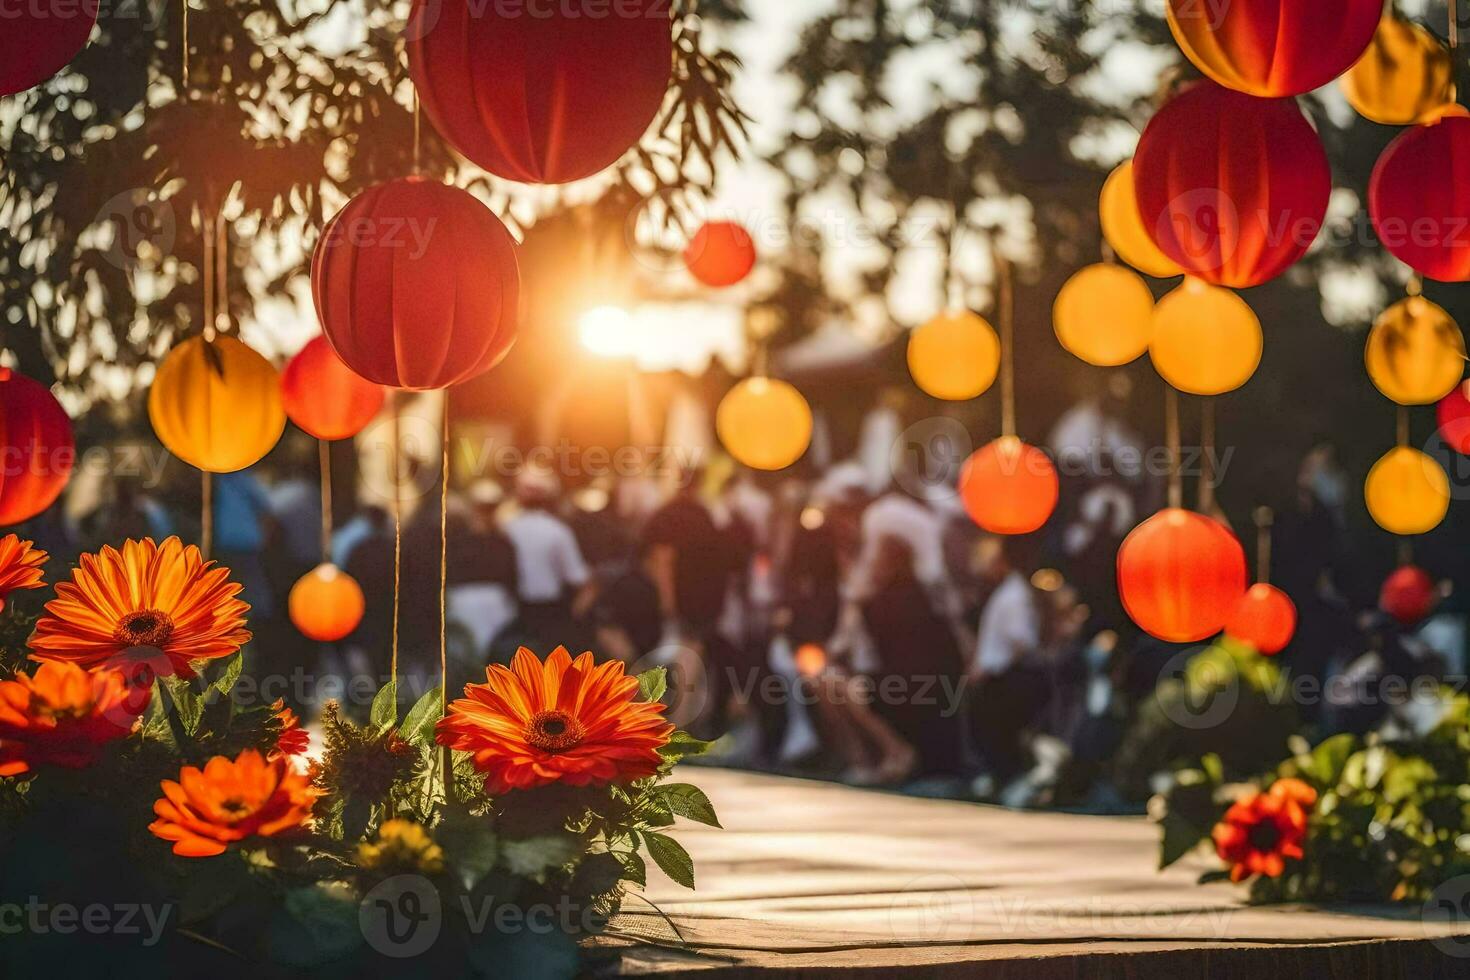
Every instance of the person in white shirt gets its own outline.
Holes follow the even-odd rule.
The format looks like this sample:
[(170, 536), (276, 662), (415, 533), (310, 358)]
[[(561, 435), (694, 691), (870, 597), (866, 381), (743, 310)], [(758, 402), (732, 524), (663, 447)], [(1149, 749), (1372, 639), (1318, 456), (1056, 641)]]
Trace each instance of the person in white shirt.
[(548, 470), (528, 467), (518, 475), (515, 490), (519, 511), (504, 524), (504, 532), (515, 547), (521, 622), (527, 632), (541, 642), (555, 646), (567, 632), (570, 620), (579, 616), (587, 609), (595, 595), (595, 584), (571, 527), (553, 512), (561, 490), (557, 477)]

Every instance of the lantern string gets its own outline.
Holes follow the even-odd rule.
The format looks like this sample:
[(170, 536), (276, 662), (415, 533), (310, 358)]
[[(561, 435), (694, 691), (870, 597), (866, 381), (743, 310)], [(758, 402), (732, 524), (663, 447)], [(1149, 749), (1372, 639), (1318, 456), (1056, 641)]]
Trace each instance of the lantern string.
[(965, 308), (965, 289), (955, 269), (955, 252), (960, 226), (957, 206), (951, 200), (951, 213), (948, 236), (943, 256), (943, 274), (945, 283), (947, 305), (953, 312)]
[(201, 270), (203, 293), (203, 313), (201, 327), (201, 332), (206, 340), (212, 339), (214, 316), (214, 274), (215, 266), (213, 254), (214, 242), (213, 219), (206, 216), (201, 218), (201, 224), (203, 260)]
[(1014, 437), (1016, 433), (1015, 395), (1014, 388), (1014, 304), (1011, 266), (998, 251), (994, 252), (998, 283), (997, 311), (1001, 330), (1002, 378), (1002, 436)]
[(402, 561), (401, 467), (400, 392), (395, 391), (392, 400), (392, 432), (393, 446), (391, 456), (392, 482), (392, 510), (394, 526), (393, 589), (390, 673), (395, 684), (398, 676), (401, 567)]
[(1412, 541), (1409, 537), (1401, 536), (1398, 541), (1397, 548), (1397, 557), (1399, 566), (1407, 566), (1413, 564), (1413, 548)]
[(1271, 563), (1272, 533), (1271, 529), (1274, 522), (1274, 513), (1270, 507), (1260, 506), (1255, 509), (1254, 518), (1257, 529), (1257, 582), (1269, 583)]
[(213, 531), (213, 497), (212, 474), (209, 470), (201, 470), (201, 542), (200, 549), (203, 557), (207, 560), (212, 556)]
[(333, 526), (331, 465), (330, 444), (325, 440), (318, 439), (321, 480), (321, 536), (323, 563), (332, 562), (332, 530)]
[(215, 238), (216, 282), (215, 294), (216, 306), (211, 326), (215, 332), (226, 332), (229, 322), (228, 274), (227, 256), (228, 244), (223, 215), (217, 214), (214, 223)]
[(190, 82), (189, 49), (189, 0), (181, 0), (181, 30), (182, 34), (181, 43), (181, 84), (185, 98), (187, 98), (187, 92)]
[(1177, 509), (1183, 507), (1183, 491), (1180, 470), (1180, 439), (1178, 393), (1172, 386), (1166, 386), (1166, 436), (1169, 464), (1169, 474), (1168, 497), (1170, 508)]
[[(441, 717), (447, 717), (447, 523), (450, 482), (449, 458), (450, 454), (450, 438), (449, 389), (445, 388), (443, 394), (441, 429), (441, 481), (440, 526), (441, 535), (439, 608), (440, 620), (439, 648), (441, 684)], [(443, 774), (446, 800), (450, 799), (452, 771), (450, 761), (450, 749), (446, 744), (442, 751)]]
[(414, 176), (419, 176), (421, 171), (421, 110), (419, 96), (415, 87), (412, 97), (413, 140), (412, 171)]
[(1215, 403), (1213, 397), (1206, 397), (1202, 399), (1201, 418), (1201, 473), (1198, 497), (1200, 511), (1207, 514), (1214, 509), (1215, 503), (1216, 476), (1214, 460), (1216, 432)]
[(1410, 437), (1410, 422), (1407, 408), (1400, 404), (1397, 408), (1397, 445), (1401, 447), (1409, 446)]

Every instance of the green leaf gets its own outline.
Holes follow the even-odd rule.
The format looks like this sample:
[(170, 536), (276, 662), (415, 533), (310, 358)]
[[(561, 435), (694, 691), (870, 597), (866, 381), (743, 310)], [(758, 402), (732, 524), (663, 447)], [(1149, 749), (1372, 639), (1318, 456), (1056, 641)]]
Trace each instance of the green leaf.
[(1201, 759), (1201, 768), (1211, 783), (1218, 785), (1223, 784), (1225, 779), (1222, 760), (1218, 754), (1208, 753)]
[(659, 868), (673, 881), (687, 888), (694, 889), (695, 883), (693, 860), (681, 844), (667, 835), (649, 831), (645, 831), (640, 833), (647, 851)]
[(192, 736), (196, 734), (203, 714), (204, 700), (200, 695), (195, 693), (189, 681), (174, 676), (159, 679), (159, 683), (171, 700), (185, 734)]
[(398, 730), (398, 735), (410, 744), (421, 747), (432, 744), (435, 727), (443, 715), (441, 687), (437, 685), (419, 699), (408, 712)]
[(549, 871), (566, 864), (574, 858), (578, 852), (576, 841), (567, 834), (533, 837), (528, 839), (502, 842), (501, 851), (505, 867), (513, 873), (521, 876), (537, 878), (543, 876)]
[(613, 891), (625, 876), (624, 865), (617, 855), (607, 852), (599, 852), (587, 856), (578, 866), (573, 876), (571, 886), (573, 894), (583, 896), (599, 896)]
[(318, 967), (343, 957), (363, 944), (363, 936), (359, 923), (358, 907), (347, 887), (324, 883), (319, 885), (297, 888), (287, 892), (283, 903), (272, 921), (267, 940), (269, 955), (274, 962), (296, 967)]
[(1309, 774), (1325, 788), (1330, 790), (1338, 785), (1341, 780), (1346, 764), (1356, 745), (1356, 738), (1350, 734), (1340, 734), (1327, 739), (1310, 752)]
[(446, 807), (444, 818), (434, 833), (436, 841), (443, 847), (449, 864), (457, 873), (465, 889), (471, 892), (495, 868), (500, 854), (499, 842), (488, 819), (474, 816), (461, 806)]
[(716, 828), (721, 827), (714, 809), (706, 794), (695, 785), (683, 783), (659, 785), (654, 791), (657, 797), (666, 804), (673, 814)]
[(386, 684), (377, 692), (372, 703), (370, 711), (370, 725), (381, 732), (385, 732), (397, 723), (397, 682), (395, 678)]
[(211, 686), (210, 691), (217, 691), (220, 695), (228, 697), (242, 673), (244, 654), (240, 651), (226, 661), (220, 674)]
[(715, 743), (700, 740), (682, 731), (675, 731), (671, 736), (670, 741), (658, 750), (666, 760), (677, 761), (683, 758), (702, 755), (709, 751)]
[(1226, 881), (1230, 880), (1231, 872), (1227, 870), (1220, 870), (1218, 869), (1205, 872), (1197, 879), (1197, 884), (1204, 885), (1222, 881)]
[(623, 866), (623, 878), (629, 880), (642, 887), (646, 887), (647, 872), (645, 863), (641, 855), (634, 851), (627, 852), (619, 851), (614, 853), (617, 858)]
[(667, 689), (667, 672), (665, 667), (655, 667), (643, 672), (638, 675), (639, 688), (638, 699), (644, 702), (656, 702), (661, 700)]
[(1171, 813), (1163, 817), (1159, 822), (1163, 832), (1163, 838), (1161, 844), (1159, 870), (1165, 869), (1186, 855), (1205, 839), (1206, 834), (1199, 826), (1181, 816)]

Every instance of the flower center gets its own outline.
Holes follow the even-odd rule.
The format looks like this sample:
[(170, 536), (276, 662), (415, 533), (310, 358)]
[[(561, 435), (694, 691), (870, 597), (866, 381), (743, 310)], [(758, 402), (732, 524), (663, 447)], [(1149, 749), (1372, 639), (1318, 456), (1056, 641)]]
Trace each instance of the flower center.
[(56, 704), (37, 695), (33, 694), (29, 702), (29, 712), (33, 717), (47, 719), (57, 723), (82, 719), (90, 715), (91, 704)]
[(251, 806), (241, 799), (231, 798), (221, 802), (220, 808), (227, 816), (230, 821), (237, 822), (252, 812)]
[(144, 646), (161, 648), (169, 639), (174, 629), (174, 622), (168, 614), (156, 609), (147, 609), (126, 614), (119, 622), (114, 632), (114, 639), (129, 647)]
[(1282, 836), (1279, 829), (1274, 822), (1264, 821), (1254, 825), (1249, 832), (1248, 837), (1249, 844), (1253, 850), (1265, 853), (1273, 852), (1277, 847)]
[(580, 725), (567, 713), (556, 710), (539, 712), (529, 723), (526, 737), (529, 744), (538, 749), (553, 754), (570, 750), (582, 742), (584, 734)]

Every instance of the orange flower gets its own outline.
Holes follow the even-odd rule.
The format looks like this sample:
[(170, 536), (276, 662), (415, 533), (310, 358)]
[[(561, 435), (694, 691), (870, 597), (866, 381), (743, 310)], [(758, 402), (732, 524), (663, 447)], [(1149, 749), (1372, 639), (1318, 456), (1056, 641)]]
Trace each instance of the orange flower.
[(589, 651), (573, 661), (564, 647), (558, 647), (542, 664), (533, 652), (521, 647), (509, 669), (495, 664), (487, 669), (487, 683), (466, 685), (466, 698), (454, 701), (436, 729), (438, 743), (473, 753), (475, 767), (486, 775), (486, 791), (497, 794), (560, 782), (575, 786), (623, 783), (652, 775), (662, 761), (657, 750), (667, 743), (674, 727), (663, 720), (663, 704), (635, 701), (639, 685), (618, 660), (596, 665)]
[(182, 769), (178, 781), (164, 780), (161, 784), (164, 796), (153, 804), (157, 818), (148, 828), (157, 837), (173, 842), (173, 853), (189, 857), (207, 857), (223, 853), (228, 844), (255, 838), (282, 837), (305, 829), (310, 825), (312, 808), (320, 792), (311, 785), (309, 775), (294, 771), (284, 756), (267, 761), (257, 750), (247, 748), (233, 762), (221, 755), (210, 759), (203, 770), (187, 766)]
[(277, 699), (272, 705), (272, 709), (275, 713), (274, 718), (281, 728), (273, 751), (269, 756), (300, 756), (306, 753), (310, 744), (310, 735), (300, 724), (299, 718), (292, 709), (286, 706), (283, 699)]
[(1214, 827), (1212, 834), (1219, 858), (1230, 865), (1231, 880), (1238, 883), (1255, 874), (1278, 877), (1284, 872), (1286, 858), (1302, 859), (1308, 821), (1308, 810), (1317, 800), (1316, 790), (1301, 780), (1287, 778), (1276, 781), (1266, 793), (1255, 792), (1235, 803), (1226, 813), (1223, 821)]
[(156, 674), (194, 677), (190, 662), (224, 657), (235, 653), (252, 635), (243, 628), (248, 605), (236, 597), (242, 586), (228, 580), (229, 570), (204, 560), (198, 548), (171, 536), (158, 546), (150, 539), (125, 541), (121, 552), (107, 545), (98, 555), (83, 555), (69, 582), (60, 583), (30, 639), (33, 659), (73, 662), (89, 668), (115, 663), (132, 673), (146, 667)]
[(0, 776), (22, 775), (44, 764), (76, 769), (91, 766), (107, 743), (130, 735), (148, 702), (152, 689), (131, 687), (119, 671), (101, 671), (91, 674), (70, 663), (48, 663), (40, 665), (33, 675), (18, 674), (13, 680), (0, 681)]
[(33, 541), (22, 541), (16, 534), (12, 533), (0, 538), (0, 610), (4, 607), (5, 602), (13, 591), (36, 589), (43, 587), (43, 567), (49, 556), (46, 552), (33, 548)]

